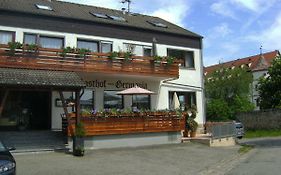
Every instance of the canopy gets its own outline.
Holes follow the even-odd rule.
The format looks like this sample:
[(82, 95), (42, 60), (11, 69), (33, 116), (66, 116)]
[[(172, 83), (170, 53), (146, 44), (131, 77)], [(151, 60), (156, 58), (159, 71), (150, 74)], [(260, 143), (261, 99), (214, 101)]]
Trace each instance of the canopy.
[(116, 93), (119, 95), (150, 95), (155, 93), (146, 89), (141, 88), (137, 86), (127, 89), (124, 90)]

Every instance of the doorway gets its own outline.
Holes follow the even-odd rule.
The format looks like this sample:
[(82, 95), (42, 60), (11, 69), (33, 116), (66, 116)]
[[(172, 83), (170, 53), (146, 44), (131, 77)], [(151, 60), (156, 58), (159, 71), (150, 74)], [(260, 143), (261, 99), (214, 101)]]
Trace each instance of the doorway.
[[(1, 116), (0, 117), (0, 127), (2, 131), (4, 129), (7, 130), (50, 130), (51, 126), (51, 91), (44, 91), (14, 90), (9, 92), (8, 93), (7, 99), (5, 102), (4, 108)], [(1, 91), (0, 94), (0, 98), (3, 98), (3, 94), (7, 93), (7, 92)]]

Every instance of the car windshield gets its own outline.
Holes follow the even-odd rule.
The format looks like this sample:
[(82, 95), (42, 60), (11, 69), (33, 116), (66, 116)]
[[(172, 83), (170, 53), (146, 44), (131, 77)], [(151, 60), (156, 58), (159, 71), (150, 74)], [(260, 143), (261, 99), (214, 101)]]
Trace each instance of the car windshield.
[(6, 149), (2, 142), (0, 142), (0, 152), (5, 151), (6, 151)]

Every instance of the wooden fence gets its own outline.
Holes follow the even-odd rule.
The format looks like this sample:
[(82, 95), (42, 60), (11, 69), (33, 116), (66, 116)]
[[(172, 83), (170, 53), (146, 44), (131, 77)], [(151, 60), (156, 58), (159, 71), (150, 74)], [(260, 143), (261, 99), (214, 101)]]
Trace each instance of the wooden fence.
[[(106, 135), (119, 134), (141, 133), (154, 132), (158, 132), (179, 131), (184, 130), (185, 126), (185, 119), (184, 114), (178, 115), (175, 113), (169, 113), (168, 115), (163, 113), (164, 114), (156, 114), (153, 116), (142, 115), (140, 114), (137, 116), (123, 116), (115, 117), (117, 116), (99, 117), (81, 117), (81, 122), (83, 122), (86, 130), (86, 136)], [(71, 136), (73, 135), (73, 130), (75, 130), (75, 118), (71, 118), (68, 128), (68, 135)]]

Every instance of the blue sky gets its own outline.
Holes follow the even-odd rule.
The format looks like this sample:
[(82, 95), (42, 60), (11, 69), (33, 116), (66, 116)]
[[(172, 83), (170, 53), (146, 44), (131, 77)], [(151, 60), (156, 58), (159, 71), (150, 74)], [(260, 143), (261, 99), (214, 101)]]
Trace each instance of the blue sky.
[[(281, 0), (132, 0), (131, 11), (160, 17), (201, 35), (204, 37), (203, 43), (204, 43), (203, 55), (204, 65), (206, 66), (235, 59), (249, 56), (259, 54), (261, 44), (263, 47), (263, 52), (266, 52), (276, 50), (281, 50)], [(116, 9), (120, 10), (123, 7), (127, 7), (119, 0), (63, 0), (66, 1)]]

